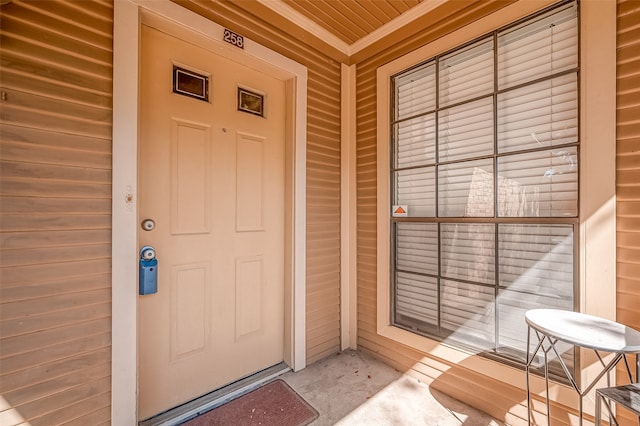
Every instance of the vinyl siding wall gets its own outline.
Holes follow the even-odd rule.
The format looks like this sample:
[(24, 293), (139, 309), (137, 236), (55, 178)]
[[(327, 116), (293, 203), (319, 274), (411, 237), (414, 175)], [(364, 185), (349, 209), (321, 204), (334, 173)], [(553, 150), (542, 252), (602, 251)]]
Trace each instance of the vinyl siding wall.
[(65, 1), (29, 2), (16, 0), (0, 6), (1, 67), (0, 196), (0, 257), (0, 415), (3, 425), (19, 424), (25, 421), (32, 425), (110, 424), (111, 379), (111, 209), (112, 29), (113, 5), (110, 1), (74, 2)]
[[(73, 2), (69, 1), (27, 2), (15, 0), (1, 8), (0, 34), (2, 43), (0, 78), (3, 95), (1, 106), (1, 174), (0, 341), (0, 395), (5, 399), (2, 416), (19, 415), (32, 424), (108, 424), (110, 420), (110, 351), (111, 73), (112, 1)], [(309, 67), (307, 190), (307, 360), (308, 364), (340, 349), (339, 325), (340, 64), (288, 35), (285, 28), (277, 27), (229, 2), (180, 1), (176, 2)], [(376, 109), (375, 68), (506, 4), (482, 1), (429, 23), (429, 29), (357, 64), (358, 342), (360, 348), (460, 399), (516, 424), (526, 417), (526, 407), (517, 404), (524, 398), (516, 388), (443, 361), (427, 360), (418, 352), (376, 335)], [(638, 103), (640, 88), (640, 8), (636, 0), (618, 1), (618, 320), (640, 329), (639, 230), (640, 200), (637, 188), (640, 181), (640, 129)]]
[[(2, 92), (7, 94), (2, 99), (2, 230), (1, 391), (9, 412), (34, 424), (60, 424), (73, 419), (84, 425), (110, 422), (110, 354), (111, 294), (110, 290), (111, 216), (111, 99), (113, 2), (106, 0), (79, 2), (68, 1), (26, 2), (16, 0), (2, 7)], [(312, 362), (340, 350), (340, 244), (340, 64), (288, 35), (286, 30), (270, 24), (230, 3), (178, 2), (184, 6), (309, 67), (308, 89), (307, 206), (307, 363)]]
[(618, 320), (640, 330), (640, 1), (618, 1), (617, 102), (617, 232), (618, 247), (617, 256), (617, 314)]
[[(377, 335), (376, 252), (376, 72), (378, 67), (434, 40), (450, 31), (459, 28), (500, 7), (490, 2), (478, 2), (456, 12), (451, 17), (444, 15), (417, 36), (407, 38), (392, 49), (384, 50), (359, 63), (357, 69), (357, 183), (358, 231), (357, 235), (358, 253), (358, 345), (360, 349), (370, 352), (401, 371), (405, 371), (440, 390), (511, 424), (527, 424), (526, 394), (520, 389), (443, 360), (429, 358), (415, 350)], [(640, 34), (639, 3), (635, 1), (620, 1), (618, 9), (618, 188), (618, 260), (617, 315), (619, 320), (640, 330), (640, 284), (638, 280), (640, 273), (640, 222), (638, 218), (640, 214), (640, 163), (638, 159), (640, 147)], [(552, 424), (569, 424), (575, 416), (563, 407), (551, 404)], [(544, 403), (535, 402), (536, 411), (545, 412)]]
[[(617, 5), (618, 14), (617, 23), (617, 172), (616, 180), (617, 210), (617, 316), (618, 321), (640, 330), (640, 2), (631, 0), (619, 1)], [(621, 410), (620, 416), (624, 418), (627, 425), (636, 424), (637, 418), (627, 411)]]

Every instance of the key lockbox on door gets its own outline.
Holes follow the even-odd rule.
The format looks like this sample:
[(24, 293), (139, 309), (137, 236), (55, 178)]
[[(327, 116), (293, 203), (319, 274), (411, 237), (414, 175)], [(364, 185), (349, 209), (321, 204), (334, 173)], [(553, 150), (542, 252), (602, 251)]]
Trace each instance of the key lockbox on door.
[(157, 268), (158, 262), (156, 258), (155, 249), (150, 246), (145, 246), (140, 250), (139, 271), (139, 295), (145, 295), (157, 293)]

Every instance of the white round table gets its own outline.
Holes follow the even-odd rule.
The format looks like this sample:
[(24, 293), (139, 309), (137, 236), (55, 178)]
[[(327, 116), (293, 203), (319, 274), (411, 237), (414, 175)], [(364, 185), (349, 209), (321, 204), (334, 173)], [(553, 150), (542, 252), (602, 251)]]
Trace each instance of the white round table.
[[(544, 372), (547, 395), (547, 418), (550, 425), (550, 409), (548, 395), (549, 383), (548, 371), (546, 367), (548, 351), (553, 350), (556, 354), (564, 372), (579, 396), (579, 421), (582, 425), (583, 409), (582, 399), (604, 375), (609, 373), (626, 354), (635, 354), (636, 366), (636, 373), (635, 382), (640, 382), (640, 332), (622, 324), (604, 318), (577, 312), (553, 309), (535, 309), (525, 312), (525, 319), (528, 326), (526, 375), (527, 389), (528, 418), (531, 424), (531, 402), (529, 380), (530, 368), (533, 360), (539, 351), (543, 350), (545, 354), (545, 367)], [(564, 342), (575, 346), (593, 350), (604, 367), (594, 380), (581, 390), (556, 348), (557, 342)], [(538, 338), (538, 343), (534, 351), (530, 355), (530, 340), (532, 329)], [(600, 352), (613, 353), (614, 357), (608, 363), (604, 362)], [(627, 364), (627, 370), (630, 381), (634, 381), (630, 371)]]

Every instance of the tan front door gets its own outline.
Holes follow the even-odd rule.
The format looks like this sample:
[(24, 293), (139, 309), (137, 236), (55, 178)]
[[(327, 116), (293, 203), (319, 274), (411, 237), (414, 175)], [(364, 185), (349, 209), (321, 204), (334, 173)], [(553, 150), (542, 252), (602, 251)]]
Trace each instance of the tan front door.
[[(155, 223), (154, 230), (138, 230), (140, 246), (151, 245), (156, 249), (158, 263), (158, 292), (139, 297), (139, 419), (147, 418), (283, 360), (284, 319), (285, 87), (284, 82), (158, 30), (143, 25), (141, 52), (141, 125), (139, 160), (139, 220), (152, 219)], [(205, 101), (172, 92), (174, 65), (208, 77), (209, 99)], [(238, 87), (264, 95), (264, 117), (237, 110)]]

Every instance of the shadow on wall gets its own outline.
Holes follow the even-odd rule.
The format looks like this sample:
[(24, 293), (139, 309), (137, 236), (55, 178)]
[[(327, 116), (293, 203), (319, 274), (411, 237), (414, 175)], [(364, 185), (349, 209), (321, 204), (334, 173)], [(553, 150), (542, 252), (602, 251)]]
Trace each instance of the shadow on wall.
[[(516, 426), (527, 425), (528, 409), (526, 391), (519, 387), (480, 374), (458, 365), (453, 365), (430, 383), (430, 390), (433, 396), (445, 406), (450, 398), (458, 398), (473, 407), (481, 407), (487, 414), (509, 425)], [(532, 419), (532, 425), (547, 425), (546, 408), (546, 401), (544, 397), (544, 385), (540, 386), (533, 386), (532, 401), (533, 408)], [(576, 424), (577, 418), (576, 413), (568, 413), (566, 407), (551, 401), (550, 408), (552, 420), (551, 424), (555, 426)], [(468, 388), (474, 389), (472, 399), (469, 398)], [(477, 425), (477, 423), (461, 423), (466, 426)], [(521, 377), (524, 385), (524, 370)]]

